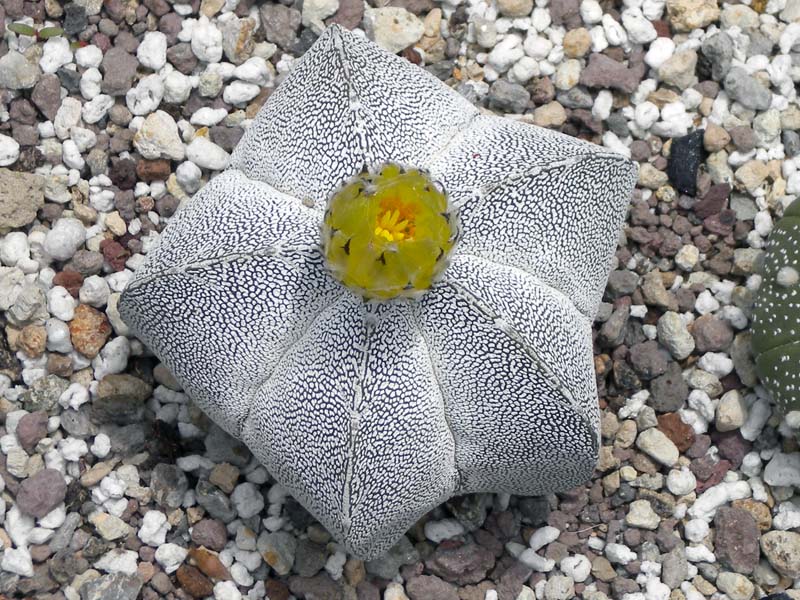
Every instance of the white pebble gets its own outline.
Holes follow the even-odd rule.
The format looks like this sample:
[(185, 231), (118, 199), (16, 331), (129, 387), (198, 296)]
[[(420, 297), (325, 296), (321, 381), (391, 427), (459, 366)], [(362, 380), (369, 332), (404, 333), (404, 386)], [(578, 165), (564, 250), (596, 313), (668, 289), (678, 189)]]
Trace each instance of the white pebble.
[(25, 577), (32, 577), (34, 573), (31, 555), (27, 549), (23, 547), (14, 549), (10, 548), (5, 549), (0, 564), (0, 569), (15, 574)]
[(645, 55), (644, 60), (647, 65), (655, 69), (659, 67), (673, 55), (676, 47), (674, 41), (668, 37), (658, 37), (651, 43), (648, 51)]
[(234, 81), (224, 88), (223, 95), (223, 100), (227, 103), (233, 105), (240, 105), (250, 101), (260, 93), (261, 89), (258, 85), (241, 81)]
[(84, 122), (90, 124), (96, 123), (106, 116), (110, 108), (114, 106), (114, 98), (105, 94), (100, 94), (83, 105), (82, 112), (82, 117)]
[(228, 581), (223, 581), (215, 584), (213, 591), (215, 600), (241, 600), (242, 596), (234, 582)]
[(202, 107), (193, 113), (190, 119), (191, 124), (210, 127), (215, 125), (222, 121), (228, 114), (227, 110), (223, 108), (215, 109), (208, 107)]
[(436, 521), (428, 521), (425, 525), (424, 532), (427, 539), (437, 544), (446, 539), (448, 539), (464, 534), (464, 527), (460, 522), (454, 519), (444, 519)]
[(86, 237), (86, 231), (82, 223), (77, 219), (68, 217), (58, 219), (52, 229), (47, 232), (45, 240), (44, 249), (52, 258), (61, 261), (69, 260), (85, 241)]
[(19, 158), (19, 149), (20, 147), (18, 142), (9, 136), (0, 134), (0, 167), (12, 165)]
[(167, 41), (166, 35), (158, 31), (148, 31), (144, 36), (137, 49), (137, 58), (142, 65), (155, 71), (160, 70), (166, 63)]
[(133, 115), (146, 115), (154, 111), (159, 107), (164, 95), (164, 84), (162, 80), (158, 75), (153, 74), (144, 77), (140, 79), (137, 85), (126, 93), (126, 105)]
[(45, 322), (46, 338), (46, 347), (48, 351), (68, 354), (73, 348), (69, 328), (66, 322), (56, 318), (50, 318)]
[(223, 36), (219, 29), (205, 16), (201, 16), (194, 25), (191, 36), (191, 47), (192, 51), (199, 60), (209, 63), (216, 63), (220, 61), (223, 53), (222, 42)]
[(86, 455), (89, 451), (86, 442), (83, 440), (71, 437), (67, 437), (58, 443), (58, 449), (64, 459), (70, 462), (77, 462), (82, 457)]
[(531, 536), (529, 540), (529, 546), (532, 550), (536, 551), (553, 542), (560, 536), (560, 530), (551, 526), (545, 526), (536, 530)]
[(173, 543), (161, 544), (155, 552), (155, 559), (164, 569), (167, 574), (174, 573), (186, 558), (188, 552), (186, 549)]
[(696, 477), (686, 466), (681, 469), (672, 469), (668, 474), (666, 482), (668, 488), (671, 493), (677, 496), (684, 496), (694, 490), (696, 486)]
[(743, 481), (736, 481), (732, 482), (724, 482), (711, 487), (701, 494), (689, 510), (689, 515), (693, 518), (703, 519), (709, 522), (714, 516), (718, 508), (723, 505), (734, 500), (748, 498), (751, 494), (751, 490), (749, 484)]
[(91, 44), (75, 50), (74, 56), (76, 64), (85, 68), (96, 68), (100, 66), (102, 62), (103, 54), (102, 50), (97, 46)]
[(200, 167), (212, 170), (221, 170), (228, 166), (230, 156), (227, 152), (204, 136), (198, 136), (186, 147), (186, 158)]
[(190, 161), (183, 161), (177, 168), (175, 174), (179, 184), (187, 194), (192, 194), (200, 188), (201, 184), (202, 171), (197, 165)]
[(249, 482), (245, 482), (236, 486), (231, 496), (231, 500), (235, 507), (240, 518), (245, 519), (253, 516), (259, 513), (264, 507), (264, 500), (257, 487), (253, 484)]
[(63, 66), (71, 62), (73, 58), (73, 54), (69, 42), (65, 37), (60, 36), (50, 38), (45, 42), (42, 48), (42, 55), (39, 61), (39, 65), (44, 73), (53, 74)]
[(632, 561), (636, 560), (637, 554), (624, 544), (612, 543), (606, 545), (604, 552), (610, 562), (625, 565)]
[(560, 569), (566, 576), (571, 577), (576, 583), (581, 583), (587, 579), (591, 570), (591, 563), (587, 557), (580, 554), (572, 556), (568, 556), (561, 560), (559, 565)]
[(99, 433), (95, 438), (90, 450), (92, 454), (98, 458), (103, 459), (110, 453), (111, 447), (110, 438), (105, 433)]
[(150, 510), (143, 515), (142, 524), (137, 534), (139, 538), (144, 544), (152, 546), (158, 546), (164, 544), (166, 534), (171, 527), (165, 514), (156, 510)]
[(79, 298), (80, 302), (93, 306), (98, 308), (106, 304), (110, 291), (108, 284), (104, 278), (97, 275), (93, 275), (85, 279), (79, 291)]
[(551, 559), (548, 559), (536, 553), (536, 551), (530, 548), (526, 548), (517, 558), (521, 563), (538, 572), (549, 572), (555, 567), (555, 561)]

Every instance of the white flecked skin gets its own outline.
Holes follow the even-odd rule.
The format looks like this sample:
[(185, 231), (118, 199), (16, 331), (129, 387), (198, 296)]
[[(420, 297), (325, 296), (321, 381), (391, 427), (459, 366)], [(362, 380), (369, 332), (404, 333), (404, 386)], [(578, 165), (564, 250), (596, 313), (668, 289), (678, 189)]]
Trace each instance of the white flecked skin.
[[(592, 353), (591, 324), (600, 301), (637, 170), (631, 161), (597, 146), (537, 127), (480, 113), (467, 101), (424, 70), (335, 25), (326, 30), (269, 99), (234, 152), (230, 167), (211, 181), (176, 214), (122, 296), (118, 310), (131, 329), (168, 366), (199, 407), (230, 434), (244, 441), (263, 464), (351, 553), (366, 560), (384, 553), (424, 514), (452, 496), (483, 491), (536, 495), (569, 489), (591, 477), (599, 448), (599, 417)], [(326, 273), (319, 247), (319, 227), (328, 195), (343, 181), (370, 165), (388, 161), (428, 169), (443, 185), (460, 214), (462, 235), (442, 279), (419, 299), (367, 304)]]

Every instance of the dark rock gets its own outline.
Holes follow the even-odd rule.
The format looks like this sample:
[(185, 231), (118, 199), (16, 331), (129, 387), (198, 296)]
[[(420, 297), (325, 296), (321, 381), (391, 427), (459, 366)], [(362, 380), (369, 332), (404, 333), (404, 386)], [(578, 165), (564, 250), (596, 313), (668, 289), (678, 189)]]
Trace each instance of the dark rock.
[(298, 10), (284, 6), (280, 4), (263, 4), (260, 9), (262, 26), (264, 30), (267, 41), (272, 42), (286, 50), (290, 49), (293, 44), (297, 41), (297, 33), (301, 24), (301, 14)]
[(143, 585), (143, 579), (137, 574), (131, 575), (120, 573), (112, 573), (86, 582), (79, 588), (81, 600), (136, 600)]
[(363, 18), (364, 10), (364, 6), (362, 0), (340, 0), (338, 10), (333, 16), (326, 20), (326, 24), (338, 24), (347, 29), (351, 30), (359, 26)]
[(460, 586), (479, 582), (485, 578), (488, 571), (494, 567), (496, 557), (487, 549), (472, 543), (454, 548), (443, 548), (441, 544), (424, 563), (428, 571), (444, 580)]
[(83, 31), (88, 26), (88, 21), (84, 7), (72, 2), (64, 6), (64, 19), (62, 27), (66, 36), (74, 36)]
[(632, 366), (641, 379), (646, 380), (650, 380), (665, 373), (669, 362), (669, 354), (665, 349), (661, 348), (657, 341), (653, 340), (648, 340), (631, 347), (629, 355), (630, 361)]
[(113, 158), (109, 170), (109, 177), (114, 185), (123, 190), (133, 189), (137, 180), (136, 171), (136, 165), (135, 161), (129, 158), (123, 159), (117, 158)]
[(693, 210), (696, 215), (702, 219), (704, 219), (712, 215), (717, 214), (726, 207), (729, 195), (731, 190), (730, 185), (726, 183), (713, 185), (701, 200), (697, 202), (693, 205)]
[(184, 496), (188, 488), (188, 482), (186, 476), (181, 469), (174, 465), (163, 463), (159, 463), (153, 469), (151, 474), (150, 487), (153, 492), (153, 498), (159, 505), (175, 509), (180, 506), (183, 501)]
[(704, 129), (699, 129), (687, 135), (677, 138), (673, 138), (671, 147), (667, 173), (670, 181), (678, 191), (692, 196), (696, 195), (697, 172), (706, 155), (703, 143)]
[(406, 592), (411, 600), (429, 600), (435, 598), (438, 600), (459, 600), (457, 589), (452, 585), (435, 576), (421, 575), (410, 579), (406, 583)]
[(102, 61), (101, 66), (104, 75), (101, 85), (101, 89), (103, 93), (113, 96), (123, 96), (131, 89), (138, 65), (137, 58), (118, 46), (109, 49), (105, 54)]
[(36, 411), (25, 415), (19, 420), (16, 431), (16, 435), (20, 444), (26, 452), (31, 453), (38, 442), (47, 435), (47, 427), (48, 417), (46, 411)]
[(726, 320), (722, 320), (711, 314), (706, 314), (695, 320), (691, 327), (691, 333), (695, 340), (696, 349), (699, 353), (724, 351), (729, 347), (733, 340), (734, 333), (730, 323)]
[(800, 135), (797, 131), (789, 130), (784, 130), (782, 133), (782, 142), (784, 146), (785, 153), (787, 157), (794, 157), (800, 153)]
[(754, 130), (749, 126), (743, 125), (732, 127), (729, 132), (731, 139), (738, 150), (746, 154), (755, 148), (757, 142)]
[(205, 509), (211, 517), (222, 521), (228, 523), (234, 519), (236, 515), (236, 511), (231, 505), (229, 498), (220, 489), (204, 479), (199, 479), (195, 488), (197, 503)]
[(530, 99), (530, 94), (523, 86), (513, 83), (501, 78), (496, 80), (491, 86), (488, 94), (489, 108), (503, 112), (518, 113), (522, 113), (526, 108)]
[(554, 25), (565, 25), (567, 30), (580, 27), (582, 23), (580, 16), (580, 4), (579, 0), (552, 0), (549, 5), (549, 10), (552, 21)]
[(21, 512), (39, 518), (43, 517), (63, 502), (66, 495), (66, 484), (60, 472), (53, 469), (44, 469), (22, 481), (16, 495), (16, 504)]
[(298, 542), (295, 554), (295, 560), (292, 568), (294, 572), (303, 577), (313, 577), (322, 570), (325, 566), (327, 558), (327, 553), (325, 547), (307, 539), (301, 539)]
[(632, 271), (626, 270), (615, 270), (610, 273), (605, 292), (606, 298), (611, 301), (616, 300), (621, 297), (632, 294), (635, 290), (640, 280), (639, 275)]
[(754, 110), (767, 110), (771, 104), (771, 93), (768, 89), (741, 67), (733, 67), (726, 74), (724, 80), (724, 87), (726, 92), (732, 99), (737, 101), (745, 107)]
[(707, 66), (703, 63), (708, 62), (707, 69), (714, 81), (721, 81), (731, 67), (733, 51), (733, 42), (728, 34), (723, 31), (705, 39), (701, 47), (701, 59), (700, 64), (701, 68)]
[(223, 549), (227, 541), (227, 531), (223, 522), (215, 519), (203, 519), (194, 525), (191, 533), (192, 541), (199, 546), (204, 546), (210, 549), (218, 552)]
[(192, 51), (189, 43), (182, 42), (168, 48), (167, 53), (167, 60), (180, 72), (185, 75), (190, 75), (198, 63), (198, 60)]
[(307, 578), (294, 576), (289, 579), (289, 588), (292, 594), (296, 595), (298, 598), (308, 600), (342, 600), (343, 594), (340, 584), (332, 580), (327, 573), (321, 573), (311, 578)]
[(230, 153), (238, 143), (245, 131), (242, 128), (237, 126), (233, 127), (221, 126), (218, 125), (210, 128), (209, 132), (212, 141)]
[(744, 439), (739, 430), (724, 432), (713, 430), (710, 436), (713, 442), (718, 448), (721, 457), (728, 460), (734, 469), (739, 468), (745, 455), (751, 451), (752, 443)]
[(650, 386), (651, 395), (647, 403), (657, 411), (662, 412), (674, 412), (681, 408), (688, 397), (689, 393), (689, 388), (682, 376), (682, 371), (680, 365), (675, 362), (670, 362), (664, 374), (651, 381)]
[(588, 66), (581, 72), (580, 83), (592, 88), (607, 88), (620, 90), (628, 94), (634, 93), (639, 84), (641, 77), (637, 71), (626, 66), (603, 54), (595, 53), (590, 55)]
[(745, 575), (751, 574), (758, 564), (760, 554), (758, 525), (751, 513), (744, 509), (729, 507), (720, 507), (717, 512), (714, 520), (715, 530), (715, 553), (718, 560), (723, 567)]
[(43, 74), (33, 89), (31, 96), (31, 100), (48, 120), (54, 120), (57, 112), (61, 104), (60, 89), (61, 86), (59, 78), (54, 74)]

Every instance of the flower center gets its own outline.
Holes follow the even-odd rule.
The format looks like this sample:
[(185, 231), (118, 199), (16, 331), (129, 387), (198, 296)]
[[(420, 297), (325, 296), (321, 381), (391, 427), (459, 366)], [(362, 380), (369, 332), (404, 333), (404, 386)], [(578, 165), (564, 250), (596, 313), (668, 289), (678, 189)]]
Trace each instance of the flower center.
[(430, 286), (447, 266), (447, 258), (457, 238), (457, 219), (444, 191), (434, 183), (426, 173), (416, 169), (406, 170), (397, 165), (388, 163), (368, 172), (362, 173), (345, 182), (329, 199), (322, 227), (322, 244), (327, 266), (332, 274), (350, 289), (368, 299), (388, 299), (396, 297), (416, 297)]

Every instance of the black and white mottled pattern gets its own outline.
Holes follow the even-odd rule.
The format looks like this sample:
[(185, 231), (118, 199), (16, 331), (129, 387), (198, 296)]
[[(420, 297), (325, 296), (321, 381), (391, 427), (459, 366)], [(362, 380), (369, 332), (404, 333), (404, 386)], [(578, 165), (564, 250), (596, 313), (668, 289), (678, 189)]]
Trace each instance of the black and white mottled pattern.
[[(269, 100), (233, 154), (232, 167), (214, 179), (177, 213), (121, 298), (120, 312), (133, 331), (166, 363), (198, 405), (228, 432), (244, 441), (269, 470), (350, 552), (365, 559), (380, 555), (429, 510), (453, 495), (487, 491), (542, 494), (568, 489), (590, 478), (597, 457), (599, 426), (590, 329), (636, 177), (634, 163), (598, 147), (554, 132), (476, 113), (475, 108), (428, 73), (337, 26), (327, 29)], [(460, 212), (463, 235), (441, 280), (418, 300), (365, 303), (324, 271), (317, 230), (328, 195), (343, 181), (370, 164), (392, 161), (428, 169), (444, 185)]]

